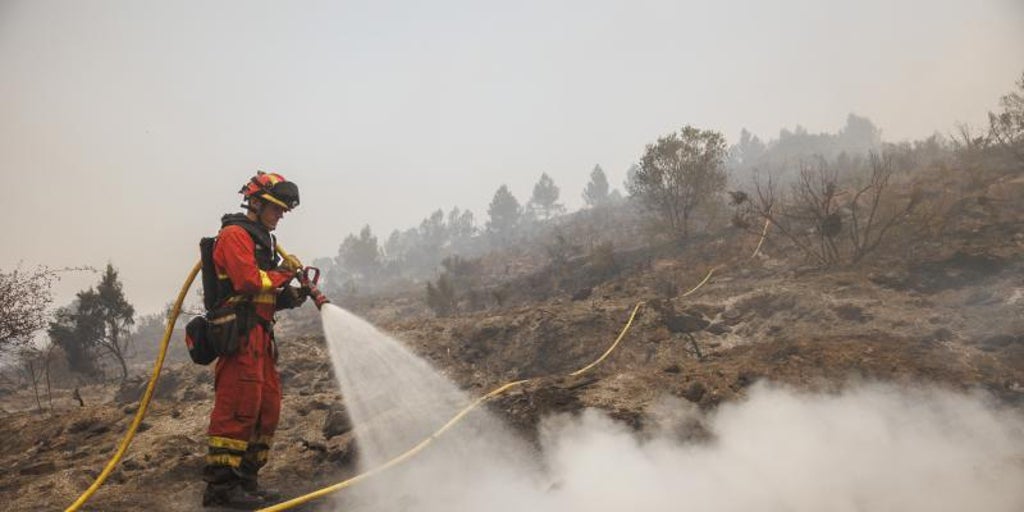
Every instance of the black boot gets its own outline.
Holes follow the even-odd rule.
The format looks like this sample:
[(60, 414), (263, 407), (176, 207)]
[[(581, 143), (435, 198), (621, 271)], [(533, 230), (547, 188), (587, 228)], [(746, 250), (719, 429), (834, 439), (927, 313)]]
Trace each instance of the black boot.
[(258, 496), (269, 502), (281, 501), (282, 493), (274, 489), (265, 488), (259, 485), (259, 481), (258, 476), (259, 466), (244, 459), (237, 472), (242, 488), (248, 492)]
[(250, 493), (255, 495), (268, 502), (273, 503), (280, 501), (283, 497), (282, 493), (275, 489), (263, 487), (258, 484), (258, 480), (255, 476), (250, 479), (248, 478), (243, 478), (241, 485), (243, 489)]
[(239, 510), (256, 510), (272, 504), (273, 503), (258, 495), (245, 490), (240, 481), (220, 484), (208, 483), (203, 495), (203, 507), (220, 507)]
[(244, 480), (237, 471), (237, 469), (226, 466), (207, 466), (204, 470), (204, 479), (207, 483), (202, 499), (203, 507), (219, 507), (243, 510), (254, 510), (265, 507), (271, 503), (257, 495), (246, 490), (243, 485)]

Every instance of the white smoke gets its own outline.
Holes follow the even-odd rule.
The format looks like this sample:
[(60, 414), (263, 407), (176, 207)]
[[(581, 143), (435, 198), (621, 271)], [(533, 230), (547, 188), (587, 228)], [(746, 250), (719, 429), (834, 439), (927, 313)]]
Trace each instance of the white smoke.
[[(723, 405), (704, 417), (689, 403), (668, 397), (650, 411), (648, 432), (640, 434), (594, 410), (548, 418), (540, 426), (540, 450), (518, 439), (481, 409), (422, 452), (402, 465), (340, 494), (338, 509), (434, 512), (467, 511), (746, 511), (1019, 511), (1024, 510), (1024, 416), (1020, 411), (996, 406), (983, 395), (878, 383), (856, 385), (841, 394), (809, 394), (766, 384), (753, 385), (745, 401)], [(337, 312), (325, 316), (325, 330), (335, 355), (336, 370), (379, 380), (343, 386), (347, 404), (361, 402), (354, 394), (373, 393), (375, 404), (415, 385), (419, 411), (435, 407), (448, 410), (453, 399), (450, 384), (436, 385), (439, 375), (410, 353), (387, 348), (398, 342), (374, 330), (351, 327), (358, 319)], [(431, 431), (438, 426), (436, 417), (421, 422), (421, 413), (405, 414), (391, 410), (386, 423), (373, 426), (398, 432)], [(407, 448), (408, 439), (393, 447), (380, 435), (357, 439), (371, 453), (398, 453)], [(679, 437), (680, 427), (700, 423), (709, 435), (702, 442)], [(369, 372), (358, 367), (369, 361), (389, 367), (389, 372)], [(344, 332), (360, 334), (344, 340)], [(440, 396), (429, 398), (435, 386)]]
[(994, 408), (980, 396), (877, 384), (863, 385), (839, 395), (811, 395), (766, 385), (755, 386), (745, 402), (725, 405), (705, 420), (714, 441), (690, 445), (662, 436), (644, 442), (626, 428), (591, 410), (574, 419), (547, 422), (544, 432), (544, 456), (553, 478), (562, 483), (551, 496), (561, 510), (634, 510), (769, 511), (1024, 511), (1024, 417), (1018, 412)]

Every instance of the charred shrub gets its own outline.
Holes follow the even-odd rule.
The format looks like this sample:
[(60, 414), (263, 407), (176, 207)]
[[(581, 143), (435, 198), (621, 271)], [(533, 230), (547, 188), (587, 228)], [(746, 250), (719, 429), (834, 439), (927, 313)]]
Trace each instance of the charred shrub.
[(588, 269), (595, 279), (606, 280), (616, 276), (621, 271), (621, 267), (615, 255), (612, 242), (605, 242), (596, 246), (588, 256)]
[(429, 308), (439, 317), (447, 317), (453, 315), (457, 310), (457, 301), (454, 287), (446, 272), (438, 278), (436, 285), (428, 280), (426, 290), (426, 302)]

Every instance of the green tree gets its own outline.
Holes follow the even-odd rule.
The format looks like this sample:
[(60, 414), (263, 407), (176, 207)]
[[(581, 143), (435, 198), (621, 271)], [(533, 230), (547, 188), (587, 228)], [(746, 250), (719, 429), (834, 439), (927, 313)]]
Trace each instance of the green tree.
[(1024, 164), (1024, 72), (1016, 83), (1018, 89), (1000, 98), (1000, 104), (1003, 110), (999, 114), (989, 112), (990, 130), (990, 135), (993, 140), (1013, 155), (1020, 163)]
[(65, 354), (69, 369), (74, 372), (91, 377), (97, 377), (100, 373), (96, 363), (95, 347), (101, 335), (102, 324), (98, 319), (80, 314), (80, 300), (76, 299), (69, 305), (57, 309), (47, 331), (52, 343), (60, 347)]
[(688, 237), (690, 232), (690, 221), (695, 208), (724, 191), (727, 177), (723, 165), (726, 152), (725, 138), (719, 133), (709, 130), (702, 130), (689, 126), (684, 126), (679, 133), (672, 133), (647, 146), (639, 167), (627, 184), (630, 194), (640, 202), (667, 231), (675, 236)]
[(131, 341), (131, 329), (134, 324), (134, 307), (126, 300), (117, 271), (109, 262), (96, 289), (91, 288), (78, 294), (79, 303), (78, 314), (98, 322), (100, 326), (93, 331), (99, 337), (94, 341), (97, 347), (114, 358), (120, 366), (122, 383), (126, 380), (128, 375), (126, 360), (126, 354)]
[(473, 213), (469, 210), (460, 211), (459, 207), (455, 207), (449, 212), (447, 222), (448, 232), (454, 246), (458, 246), (463, 245), (476, 234), (476, 227)]
[(440, 260), (440, 255), (443, 248), (449, 240), (449, 236), (444, 213), (442, 209), (438, 209), (422, 221), (419, 228), (420, 234), (419, 240), (420, 246), (421, 258), (433, 262)]
[(543, 172), (533, 189), (533, 194), (529, 203), (530, 210), (539, 217), (546, 220), (559, 213), (564, 212), (564, 205), (557, 203), (560, 192), (559, 187), (556, 186), (553, 179)]
[(48, 333), (54, 344), (60, 346), (67, 355), (69, 367), (74, 371), (91, 376), (100, 374), (96, 364), (97, 352), (105, 353), (115, 359), (120, 367), (122, 383), (127, 377), (126, 353), (131, 342), (131, 329), (134, 324), (134, 308), (125, 298), (122, 284), (119, 280), (117, 270), (109, 263), (96, 287), (78, 292), (73, 304), (58, 309), (49, 325)]
[(473, 213), (469, 209), (461, 211), (455, 206), (448, 215), (448, 232), (450, 237), (451, 249), (454, 252), (463, 252), (471, 250), (474, 238), (477, 234), (477, 230)]
[(358, 236), (351, 234), (346, 237), (340, 246), (337, 261), (337, 266), (359, 274), (364, 278), (372, 277), (379, 270), (381, 262), (381, 251), (379, 247), (377, 238), (372, 232), (370, 225), (365, 225)]
[(606, 175), (600, 165), (595, 165), (590, 175), (590, 179), (583, 193), (583, 198), (586, 204), (591, 207), (597, 207), (607, 203), (609, 196), (609, 186)]
[(503, 244), (509, 243), (512, 235), (518, 226), (522, 212), (521, 205), (508, 189), (507, 185), (501, 185), (494, 195), (488, 209), (489, 220), (487, 224), (487, 231)]
[(754, 166), (765, 152), (766, 148), (765, 144), (755, 135), (743, 128), (740, 135), (740, 141), (729, 149), (729, 162), (731, 167), (735, 169), (748, 169)]
[(438, 278), (436, 287), (432, 282), (428, 281), (426, 288), (426, 300), (427, 304), (435, 313), (439, 317), (447, 317), (453, 315), (457, 309), (457, 301), (455, 289), (447, 273), (444, 273)]
[(845, 126), (841, 129), (836, 138), (836, 151), (843, 151), (855, 154), (864, 154), (878, 150), (881, 146), (881, 131), (870, 119), (849, 113)]

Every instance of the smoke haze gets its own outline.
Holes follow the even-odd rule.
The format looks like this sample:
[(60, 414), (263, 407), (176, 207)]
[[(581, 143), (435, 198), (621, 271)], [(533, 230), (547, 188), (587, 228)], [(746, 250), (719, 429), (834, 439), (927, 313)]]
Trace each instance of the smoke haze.
[[(949, 133), (960, 120), (979, 127), (1019, 75), (1024, 57), (1024, 8), (1019, 1), (786, 2), (518, 2), (501, 4), (454, 1), (419, 3), (316, 2), (302, 5), (260, 1), (189, 2), (7, 0), (0, 5), (0, 172), (9, 188), (0, 268), (37, 264), (103, 267), (109, 259), (120, 269), (128, 299), (143, 313), (157, 311), (171, 300), (197, 256), (196, 240), (215, 231), (220, 214), (238, 209), (237, 189), (258, 168), (280, 171), (302, 186), (303, 205), (281, 223), (281, 242), (305, 261), (336, 254), (340, 240), (369, 223), (379, 235), (412, 226), (436, 208), (467, 207), (482, 221), (492, 194), (504, 182), (521, 201), (544, 171), (560, 186), (567, 208), (575, 209), (592, 166), (601, 163), (612, 186), (620, 188), (626, 171), (651, 141), (686, 124), (722, 131), (733, 143), (744, 126), (767, 141), (783, 127), (803, 126), (812, 132), (837, 131), (850, 111), (874, 120), (887, 140), (926, 137), (936, 130)], [(95, 275), (69, 276), (59, 288), (58, 306), (95, 281)]]
[[(764, 511), (1020, 511), (1024, 504), (1024, 415), (989, 402), (985, 395), (885, 384), (853, 384), (842, 394), (810, 394), (764, 383), (751, 387), (747, 400), (723, 405), (706, 416), (688, 402), (668, 396), (650, 408), (646, 432), (638, 433), (594, 410), (547, 418), (540, 426), (539, 449), (516, 436), (481, 407), (418, 454), (397, 467), (342, 492), (336, 499), (339, 510), (412, 510), (431, 512), (490, 510), (499, 512), (530, 511)], [(340, 308), (329, 306), (323, 310), (324, 329), (357, 436), (362, 469), (375, 468), (427, 438), (472, 399), (394, 339)], [(696, 425), (707, 435), (692, 436)]]
[[(754, 386), (748, 401), (723, 407), (706, 421), (714, 440), (705, 444), (687, 444), (664, 434), (645, 439), (593, 409), (577, 417), (550, 417), (542, 427), (544, 473), (533, 473), (488, 456), (409, 462), (421, 480), (414, 482), (407, 476), (398, 489), (386, 474), (377, 483), (417, 510), (435, 512), (454, 510), (615, 512), (624, 510), (779, 511), (1019, 511), (1024, 505), (1024, 419), (1019, 414), (991, 408), (982, 397), (935, 390), (909, 390), (883, 385), (859, 386), (841, 395), (809, 395), (766, 385)], [(457, 480), (433, 478), (449, 465), (473, 476)]]

